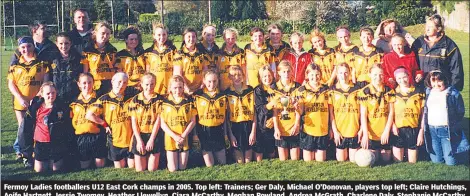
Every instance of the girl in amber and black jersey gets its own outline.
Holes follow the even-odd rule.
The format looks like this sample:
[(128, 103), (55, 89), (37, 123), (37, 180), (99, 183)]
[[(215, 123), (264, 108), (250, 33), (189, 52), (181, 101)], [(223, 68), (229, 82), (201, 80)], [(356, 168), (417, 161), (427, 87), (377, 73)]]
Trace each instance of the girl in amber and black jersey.
[(193, 99), (185, 94), (184, 93), (184, 80), (180, 75), (175, 75), (169, 79), (169, 92), (167, 97), (163, 100), (161, 110), (161, 127), (165, 134), (165, 149), (167, 153), (168, 169), (171, 173), (177, 170), (185, 170), (188, 162), (190, 145), (188, 136), (196, 125), (196, 118), (197, 112), (194, 106)]
[(264, 43), (264, 32), (261, 28), (254, 27), (250, 32), (251, 39), (251, 43), (247, 44), (244, 49), (245, 53), (245, 60), (247, 80), (248, 82), (247, 84), (253, 87), (259, 86), (259, 82), (257, 79), (258, 71), (262, 66), (266, 65), (270, 66), (271, 70), (276, 70), (275, 57), (273, 50), (270, 46)]
[(336, 159), (339, 161), (345, 161), (349, 158), (349, 162), (355, 162), (355, 154), (359, 146), (361, 136), (360, 127), (360, 106), (358, 100), (358, 95), (361, 89), (361, 87), (357, 84), (352, 83), (350, 79), (351, 69), (346, 63), (337, 64), (337, 76), (338, 82), (330, 88), (330, 97), (329, 95), (331, 129), (336, 147)]
[(318, 29), (314, 29), (310, 34), (311, 38), (312, 48), (309, 52), (312, 56), (312, 62), (321, 68), (322, 76), (322, 84), (326, 84), (329, 86), (331, 86), (335, 80), (336, 76), (336, 72), (334, 71), (335, 67), (336, 60), (335, 53), (334, 49), (326, 47), (326, 40), (323, 34)]
[(337, 40), (339, 41), (339, 45), (335, 47), (336, 59), (336, 63), (346, 63), (349, 65), (353, 65), (354, 61), (354, 53), (356, 53), (358, 49), (358, 47), (351, 43), (350, 36), (350, 32), (348, 28), (344, 26), (339, 26), (341, 27), (338, 27), (336, 32)]
[(218, 55), (220, 49), (219, 48), (215, 42), (216, 33), (216, 29), (215, 26), (211, 25), (205, 25), (202, 32), (202, 41), (195, 46), (203, 53), (204, 53), (205, 60), (209, 62), (209, 68), (216, 69), (218, 69), (219, 56)]
[(159, 24), (153, 24), (153, 35), (154, 41), (153, 45), (145, 50), (146, 71), (151, 73), (155, 75), (156, 77), (155, 92), (161, 95), (167, 94), (168, 89), (168, 83), (169, 79), (173, 74), (173, 58), (176, 52), (176, 48), (170, 40), (168, 40), (168, 30), (163, 25)]
[(231, 85), (231, 81), (229, 78), (229, 69), (231, 65), (238, 65), (242, 67), (245, 74), (246, 72), (246, 68), (244, 64), (245, 63), (244, 56), (244, 50), (238, 47), (236, 43), (238, 32), (235, 28), (229, 28), (224, 30), (223, 36), (225, 41), (218, 55), (220, 57), (218, 58), (219, 62), (218, 65), (220, 89), (225, 91)]
[(232, 85), (225, 90), (228, 102), (228, 111), (229, 109), (228, 118), (228, 133), (230, 137), (231, 143), (234, 148), (234, 154), (235, 160), (239, 163), (244, 163), (251, 162), (252, 158), (252, 147), (255, 143), (256, 139), (256, 121), (254, 112), (254, 95), (253, 88), (246, 83), (242, 69), (239, 65), (231, 65), (229, 73), (229, 77), (232, 81)]
[(284, 55), (289, 51), (291, 47), (290, 46), (287, 42), (282, 41), (282, 38), (283, 34), (281, 26), (278, 24), (272, 24), (268, 26), (268, 39), (266, 39), (266, 44), (272, 48), (273, 49), (273, 53), (275, 56), (275, 62), (277, 66), (280, 62), (280, 61), (284, 59)]
[(129, 78), (128, 85), (126, 89), (126, 94), (129, 96), (134, 96), (138, 94), (142, 90), (140, 84), (141, 77), (144, 75), (146, 67), (146, 62), (144, 52), (142, 45), (142, 40), (141, 35), (137, 27), (132, 26), (123, 31), (123, 35), (126, 45), (126, 49), (119, 51), (116, 55), (116, 64), (120, 64), (116, 66), (122, 68), (122, 71), (128, 74)]
[(109, 41), (111, 34), (111, 26), (105, 22), (101, 22), (96, 25), (92, 36), (93, 40), (93, 44), (91, 44), (83, 50), (81, 63), (83, 64), (84, 68), (84, 72), (88, 72), (92, 74), (95, 80), (94, 85), (98, 97), (109, 92), (111, 89), (111, 80), (114, 74), (118, 71), (122, 69), (119, 64), (115, 64), (116, 60), (116, 56), (117, 50), (114, 46), (109, 43)]
[(377, 63), (381, 63), (383, 59), (383, 51), (379, 48), (375, 47), (372, 43), (373, 37), (373, 30), (368, 27), (364, 27), (360, 29), (360, 38), (362, 45), (354, 53), (354, 64), (348, 64), (352, 69), (352, 74), (350, 74), (353, 83), (357, 84), (361, 87), (365, 86), (370, 82), (369, 73), (368, 73), (373, 64)]
[(214, 155), (219, 164), (226, 164), (225, 146), (226, 148), (225, 139), (227, 136), (227, 129), (224, 128), (224, 124), (226, 119), (227, 107), (227, 102), (226, 95), (218, 90), (218, 73), (214, 70), (208, 70), (204, 75), (204, 88), (199, 90), (194, 93), (194, 104), (197, 110), (197, 116), (198, 120), (196, 127), (198, 137), (200, 141), (204, 161), (207, 167), (210, 167), (214, 165)]
[[(278, 148), (279, 158), (282, 161), (287, 160), (290, 154), (291, 160), (298, 160), (300, 157), (300, 153), (299, 134), (301, 129), (300, 122), (300, 112), (296, 105), (297, 101), (295, 97), (297, 90), (300, 85), (292, 80), (290, 61), (282, 60), (277, 68), (280, 80), (270, 86), (274, 90), (274, 94), (279, 97), (279, 102), (274, 106), (273, 111), (274, 121), (273, 119), (275, 143)], [(287, 104), (285, 105), (281, 104), (281, 99), (287, 99)], [(283, 114), (285, 110), (287, 113)]]

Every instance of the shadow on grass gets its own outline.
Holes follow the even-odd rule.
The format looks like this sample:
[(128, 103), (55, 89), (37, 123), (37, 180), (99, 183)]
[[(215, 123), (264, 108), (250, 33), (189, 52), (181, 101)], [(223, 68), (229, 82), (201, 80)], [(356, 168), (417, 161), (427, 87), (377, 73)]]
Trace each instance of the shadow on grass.
[(7, 145), (9, 146), (2, 146), (1, 149), (1, 153), (4, 154), (13, 154), (14, 152), (12, 145)]

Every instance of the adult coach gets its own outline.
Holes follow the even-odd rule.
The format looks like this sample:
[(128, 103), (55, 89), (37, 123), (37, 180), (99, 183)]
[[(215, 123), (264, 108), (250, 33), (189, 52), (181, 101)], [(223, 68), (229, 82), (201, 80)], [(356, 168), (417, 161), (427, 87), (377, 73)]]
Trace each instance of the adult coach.
[(72, 47), (74, 48), (81, 54), (84, 48), (85, 48), (90, 44), (92, 43), (92, 33), (93, 27), (92, 29), (93, 24), (90, 24), (88, 12), (84, 9), (81, 9), (81, 8), (74, 11), (74, 19), (75, 27), (69, 32), (69, 36), (71, 39), (72, 43)]
[(439, 70), (450, 80), (449, 83), (454, 86), (457, 90), (462, 91), (464, 84), (464, 77), (462, 56), (458, 47), (454, 41), (445, 35), (443, 18), (439, 15), (435, 14), (427, 19), (425, 29), (425, 34), (417, 38), (413, 44), (412, 49), (415, 53), (417, 57), (417, 61), (420, 68), (424, 73), (425, 77), (430, 71)]
[[(29, 29), (33, 39), (35, 48), (36, 55), (36, 59), (43, 61), (52, 62), (56, 57), (60, 55), (59, 51), (55, 43), (54, 43), (48, 39), (47, 25), (45, 21), (41, 20), (36, 20), (31, 24), (29, 25)], [(18, 64), (21, 53), (17, 48), (11, 58), (10, 65)]]

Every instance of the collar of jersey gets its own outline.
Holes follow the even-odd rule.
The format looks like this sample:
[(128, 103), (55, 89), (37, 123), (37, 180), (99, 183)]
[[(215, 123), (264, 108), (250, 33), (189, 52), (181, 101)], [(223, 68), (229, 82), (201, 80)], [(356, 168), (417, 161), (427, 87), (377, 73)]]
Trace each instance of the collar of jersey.
[[(280, 44), (278, 49), (281, 50), (282, 50), (282, 49), (287, 47), (287, 43), (281, 40), (280, 39)], [(268, 42), (269, 46), (270, 44), (272, 48), (275, 49), (274, 47), (274, 43), (273, 45), (271, 38)]]
[[(284, 91), (284, 86), (280, 80), (276, 83), (276, 85), (278, 89), (279, 90)], [(295, 85), (295, 82), (291, 81), (291, 84), (287, 87), (289, 87), (289, 91), (291, 91), (293, 87), (294, 89)]]
[[(379, 93), (378, 89), (377, 89), (371, 84), (369, 84), (369, 87), (371, 94), (375, 94)], [(385, 93), (386, 89), (384, 88), (386, 88), (384, 84), (383, 89), (384, 90), (380, 92)]]
[(203, 93), (212, 98), (218, 95), (216, 94), (219, 94), (219, 90), (220, 89), (216, 88), (216, 93), (212, 96), (210, 95), (208, 90), (205, 86), (203, 89)]
[(190, 53), (188, 49), (187, 50), (186, 46), (183, 45), (182, 50), (184, 53), (191, 54), (195, 54), (199, 52), (198, 48), (195, 46), (195, 49), (193, 53)]
[(408, 95), (414, 92), (415, 91), (415, 87), (414, 86), (410, 86), (409, 89), (409, 91), (407, 92), (402, 92), (400, 87), (398, 85), (397, 88), (395, 90), (396, 92), (394, 93), (398, 94), (399, 93), (403, 95)]
[[(147, 103), (148, 101), (149, 100), (145, 100), (144, 93), (145, 92), (141, 92), (136, 96), (138, 96), (137, 99), (143, 101)], [(152, 98), (150, 99), (155, 98), (158, 96), (158, 95), (159, 94), (154, 92), (154, 95), (150, 97)]]
[(228, 55), (228, 54), (233, 54), (231, 55), (236, 54), (238, 54), (240, 51), (240, 49), (236, 43), (234, 45), (232, 49), (232, 52), (230, 53), (226, 50), (226, 45), (225, 43), (222, 45), (222, 49), (224, 53)]
[[(342, 90), (340, 91), (344, 91), (344, 90), (339, 83), (339, 82), (335, 84), (335, 88), (338, 89)], [(348, 83), (348, 87), (349, 87), (346, 92), (350, 90), (348, 89), (350, 89), (355, 86), (351, 83)]]
[[(248, 85), (244, 84), (243, 83), (241, 94), (243, 94), (244, 93), (247, 88), (248, 90)], [(239, 94), (238, 91), (237, 92), (233, 84), (230, 85), (230, 90), (237, 93), (238, 94)]]
[(177, 102), (173, 95), (170, 93), (168, 95), (168, 100), (176, 104), (178, 104), (184, 101), (185, 99), (186, 101), (186, 97), (183, 97), (180, 102)]
[(18, 62), (24, 64), (29, 64), (33, 62), (35, 59), (36, 61), (37, 56), (34, 52), (33, 55), (32, 59), (29, 63), (25, 60), (23, 55), (21, 55)]
[(347, 50), (343, 50), (343, 47), (340, 45), (338, 45), (338, 51), (346, 53), (348, 52), (355, 47), (357, 46), (353, 44), (349, 46), (350, 47), (345, 49)]
[(267, 50), (268, 47), (267, 44), (263, 44), (261, 48), (261, 51), (259, 52), (255, 50), (253, 46), (254, 46), (252, 42), (250, 45), (250, 49), (255, 52), (257, 53), (261, 53), (262, 51)]
[(320, 50), (322, 51), (316, 49), (312, 49), (312, 53), (317, 53), (323, 56), (331, 53), (332, 48), (329, 48), (325, 46), (323, 50)]
[(94, 98), (96, 98), (96, 94), (95, 91), (92, 91), (91, 95), (89, 99), (85, 99), (83, 95), (82, 96), (81, 92), (78, 98), (78, 100), (88, 101)]
[(121, 98), (118, 98), (116, 94), (111, 90), (109, 93), (110, 98), (117, 99), (121, 100), (124, 99), (124, 95), (121, 96)]
[(359, 51), (363, 53), (364, 53), (368, 52), (366, 53), (369, 54), (375, 51), (376, 51), (376, 47), (374, 45), (370, 46), (373, 48), (369, 51), (366, 51), (363, 49), (363, 45), (362, 44), (359, 48)]
[(316, 91), (310, 86), (310, 85), (307, 81), (304, 86), (306, 90), (307, 90), (311, 92), (320, 92), (323, 86), (320, 82), (319, 87)]
[[(104, 51), (102, 52), (106, 53), (110, 52), (115, 51), (115, 48), (108, 42), (105, 44)], [(92, 49), (96, 51), (94, 52), (101, 53), (98, 49), (97, 45), (98, 44), (94, 43)]]

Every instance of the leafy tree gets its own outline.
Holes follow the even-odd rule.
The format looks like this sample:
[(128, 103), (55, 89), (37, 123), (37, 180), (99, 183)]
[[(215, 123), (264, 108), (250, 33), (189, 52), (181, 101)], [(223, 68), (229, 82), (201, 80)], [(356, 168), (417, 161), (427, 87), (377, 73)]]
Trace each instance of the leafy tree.
[[(156, 10), (155, 5), (153, 2), (153, 0), (141, 0), (137, 1), (129, 1), (130, 6), (131, 6), (134, 11), (140, 14), (143, 13), (154, 13)], [(159, 1), (161, 0), (157, 0)]]
[(94, 0), (94, 6), (96, 13), (97, 20), (104, 20), (110, 22), (111, 20), (112, 13), (111, 12), (111, 8), (105, 0)]

